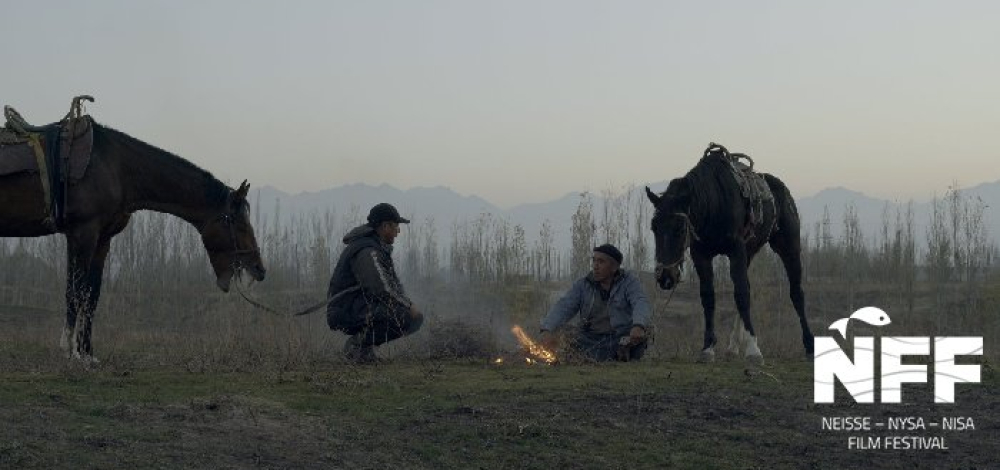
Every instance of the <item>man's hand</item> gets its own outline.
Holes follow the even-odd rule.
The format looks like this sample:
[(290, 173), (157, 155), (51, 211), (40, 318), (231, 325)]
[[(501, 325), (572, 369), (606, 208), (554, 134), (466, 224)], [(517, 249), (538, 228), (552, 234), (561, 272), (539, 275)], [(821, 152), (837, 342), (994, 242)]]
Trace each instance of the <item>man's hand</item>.
[(543, 330), (539, 342), (542, 347), (550, 351), (556, 350), (557, 345), (557, 340), (556, 336), (547, 330)]
[(631, 345), (636, 345), (642, 343), (646, 338), (646, 333), (645, 328), (639, 325), (636, 325), (631, 328), (629, 336)]

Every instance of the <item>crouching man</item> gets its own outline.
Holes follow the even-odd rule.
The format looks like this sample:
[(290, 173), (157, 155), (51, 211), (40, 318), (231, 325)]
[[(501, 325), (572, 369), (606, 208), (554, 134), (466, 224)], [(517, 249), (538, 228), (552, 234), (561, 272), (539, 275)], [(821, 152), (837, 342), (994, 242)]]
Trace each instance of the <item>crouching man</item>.
[(345, 342), (344, 352), (346, 359), (358, 362), (372, 362), (376, 360), (374, 347), (416, 332), (422, 324), (423, 316), (408, 298), (396, 273), (391, 255), (393, 242), (400, 232), (399, 223), (410, 223), (391, 204), (381, 203), (372, 208), (367, 218), (367, 223), (350, 231), (342, 240), (346, 245), (339, 258), (330, 281), (328, 295), (333, 297), (328, 306), (327, 315), (328, 324), (332, 330), (340, 330), (351, 337)]
[(555, 331), (576, 315), (580, 315), (580, 326), (572, 346), (595, 361), (624, 360), (637, 360), (642, 357), (647, 346), (647, 330), (651, 314), (651, 308), (637, 276), (620, 268), (623, 255), (614, 245), (606, 244), (593, 249), (592, 272), (575, 282), (571, 288), (552, 308), (541, 322), (541, 343), (551, 350), (556, 344)]

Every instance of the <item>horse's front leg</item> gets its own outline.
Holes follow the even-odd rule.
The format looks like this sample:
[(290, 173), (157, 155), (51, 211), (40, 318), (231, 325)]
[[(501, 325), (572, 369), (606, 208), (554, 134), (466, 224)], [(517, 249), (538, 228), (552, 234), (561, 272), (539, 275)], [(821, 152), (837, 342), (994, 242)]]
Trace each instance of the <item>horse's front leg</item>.
[(741, 243), (739, 248), (729, 255), (730, 263), (730, 273), (734, 289), (734, 298), (737, 309), (743, 322), (745, 332), (749, 335), (745, 351), (748, 362), (758, 365), (763, 364), (763, 357), (759, 349), (750, 313), (750, 287), (748, 273), (749, 260), (745, 248)]
[(700, 296), (705, 320), (705, 326), (703, 347), (697, 362), (713, 362), (715, 358), (714, 346), (717, 343), (714, 328), (715, 301), (714, 286), (714, 272), (710, 256), (705, 255), (698, 250), (692, 249), (691, 253), (692, 261), (699, 279)]

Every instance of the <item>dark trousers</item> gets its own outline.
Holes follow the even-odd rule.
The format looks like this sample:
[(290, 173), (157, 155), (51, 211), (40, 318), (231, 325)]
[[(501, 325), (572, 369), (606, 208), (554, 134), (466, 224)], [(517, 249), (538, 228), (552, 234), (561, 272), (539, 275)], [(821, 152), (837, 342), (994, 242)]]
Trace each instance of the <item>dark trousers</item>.
[(415, 319), (411, 317), (409, 308), (399, 304), (388, 305), (382, 304), (373, 304), (368, 307), (367, 314), (363, 323), (357, 326), (343, 328), (344, 333), (351, 335), (361, 335), (360, 346), (377, 346), (415, 332), (422, 326), (423, 318)]
[(588, 357), (601, 362), (615, 360), (621, 360), (636, 361), (642, 358), (649, 342), (645, 340), (639, 344), (623, 349), (624, 357), (619, 357), (620, 345), (621, 338), (629, 336), (631, 325), (606, 334), (596, 333), (582, 329), (577, 334), (573, 346)]

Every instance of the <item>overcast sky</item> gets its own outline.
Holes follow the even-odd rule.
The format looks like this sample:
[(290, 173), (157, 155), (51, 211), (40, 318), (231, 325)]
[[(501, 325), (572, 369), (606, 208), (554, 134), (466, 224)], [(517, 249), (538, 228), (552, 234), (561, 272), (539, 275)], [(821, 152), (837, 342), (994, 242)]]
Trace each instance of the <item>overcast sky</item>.
[(463, 194), (476, 194), (502, 206), (543, 201), (580, 189), (597, 189), (676, 178), (692, 166), (711, 140), (752, 155), (760, 169), (782, 177), (798, 198), (832, 186), (844, 186), (879, 197), (922, 200), (943, 192), (954, 179), (964, 187), (1000, 179), (1000, 1), (773, 2), (512, 1), (141, 1), (32, 2), (0, 0), (4, 36), (0, 48), (0, 102), (14, 105), (32, 121), (51, 121), (63, 115), (73, 94), (91, 93), (98, 101), (87, 108), (97, 120), (187, 158), (234, 185), (245, 179), (295, 193), (359, 182), (400, 187), (445, 185)]

